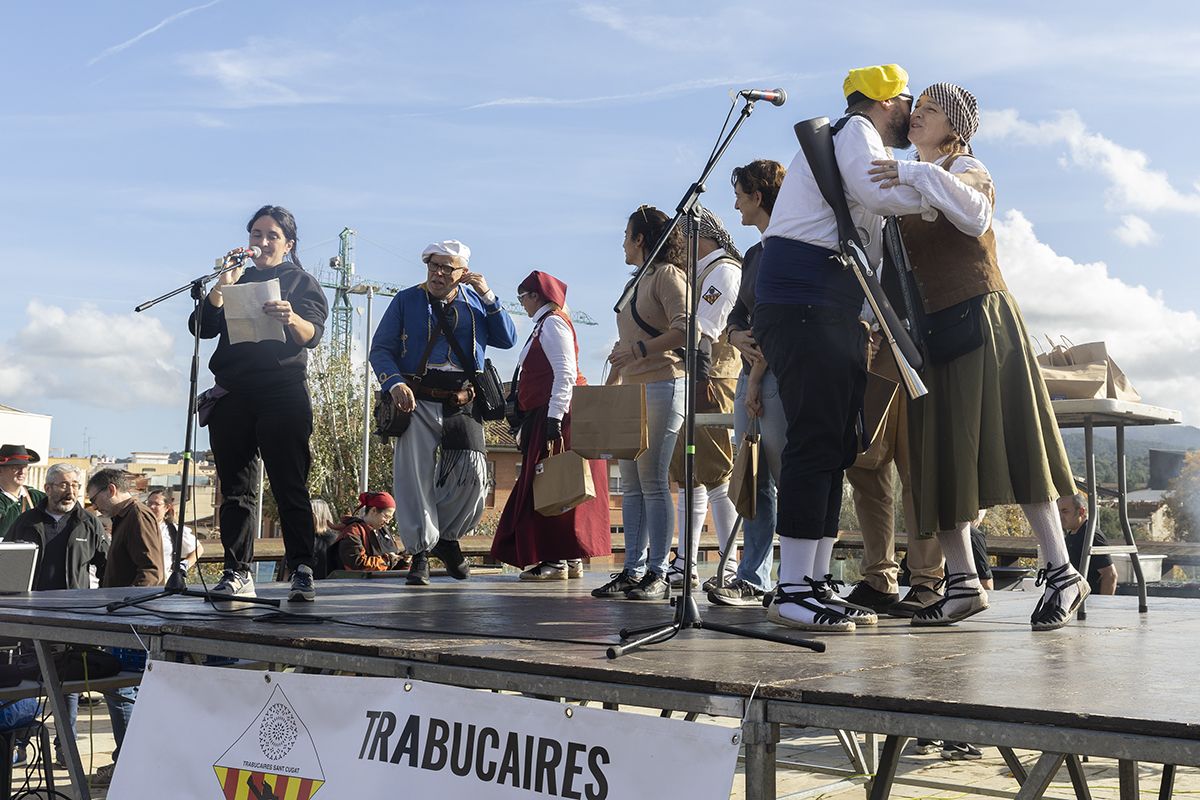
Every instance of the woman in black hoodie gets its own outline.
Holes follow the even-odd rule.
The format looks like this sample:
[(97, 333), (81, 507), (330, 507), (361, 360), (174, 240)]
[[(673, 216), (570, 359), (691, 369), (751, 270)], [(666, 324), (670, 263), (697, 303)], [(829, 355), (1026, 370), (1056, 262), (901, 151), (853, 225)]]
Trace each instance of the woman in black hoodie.
[[(303, 270), (295, 254), (298, 239), (293, 215), (281, 206), (265, 206), (255, 212), (247, 226), (250, 248), (254, 248), (253, 266), (224, 272), (201, 307), (200, 337), (220, 339), (209, 364), (221, 396), (209, 413), (210, 442), (215, 456), (223, 500), (220, 511), (221, 540), (225, 550), (224, 573), (214, 592), (253, 597), (254, 589), (250, 571), (253, 551), (251, 519), (256, 492), (255, 454), (261, 454), (279, 512), (284, 537), (286, 565), (293, 577), (289, 600), (313, 600), (314, 528), (307, 481), (311, 460), (309, 441), (312, 430), (312, 410), (306, 383), (307, 350), (316, 346), (321, 339), (329, 307), (319, 281)], [(230, 285), (278, 280), (280, 299), (264, 302), (263, 314), (281, 325), (283, 339), (232, 343), (225, 317), (223, 290)], [(234, 250), (227, 258), (246, 257)]]

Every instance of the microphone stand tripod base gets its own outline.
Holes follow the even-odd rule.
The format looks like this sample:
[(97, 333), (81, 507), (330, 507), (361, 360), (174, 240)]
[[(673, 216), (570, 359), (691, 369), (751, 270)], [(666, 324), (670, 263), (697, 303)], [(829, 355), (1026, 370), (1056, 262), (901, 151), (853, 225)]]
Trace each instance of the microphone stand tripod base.
[(190, 589), (186, 587), (186, 580), (182, 570), (175, 570), (168, 579), (164, 587), (147, 595), (127, 597), (123, 600), (110, 603), (105, 606), (107, 612), (111, 612), (131, 607), (137, 607), (145, 603), (164, 598), (177, 596), (194, 597), (222, 603), (241, 603), (262, 605), (277, 608), (281, 607), (281, 601), (277, 599), (243, 596)]

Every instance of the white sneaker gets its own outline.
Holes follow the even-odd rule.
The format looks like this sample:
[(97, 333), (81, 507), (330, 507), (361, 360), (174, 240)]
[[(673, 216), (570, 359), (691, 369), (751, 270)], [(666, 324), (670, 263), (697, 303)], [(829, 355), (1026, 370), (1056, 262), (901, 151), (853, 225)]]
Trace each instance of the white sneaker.
[(566, 581), (568, 577), (568, 566), (562, 562), (548, 562), (544, 561), (520, 573), (519, 579), (523, 581)]
[(215, 594), (219, 594), (246, 597), (257, 597), (252, 577), (248, 571), (238, 571), (226, 569), (217, 583), (211, 591)]

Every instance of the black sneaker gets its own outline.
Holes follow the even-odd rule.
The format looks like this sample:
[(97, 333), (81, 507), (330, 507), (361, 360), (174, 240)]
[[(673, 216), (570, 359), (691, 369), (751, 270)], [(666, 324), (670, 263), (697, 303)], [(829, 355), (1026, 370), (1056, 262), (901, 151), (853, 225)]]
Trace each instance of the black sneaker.
[(638, 584), (624, 594), (625, 599), (634, 600), (661, 600), (670, 599), (671, 585), (665, 577), (648, 571)]
[(421, 552), (412, 554), (410, 567), (406, 580), (406, 585), (422, 586), (426, 586), (430, 584), (430, 576), (428, 560), (428, 554), (423, 551)]
[(736, 577), (725, 586), (711, 589), (707, 595), (710, 603), (729, 606), (756, 606), (761, 605), (766, 592), (745, 580)]
[(639, 579), (632, 573), (625, 571), (611, 573), (611, 581), (591, 591), (591, 596), (598, 598), (610, 599), (617, 598), (624, 598), (626, 592), (638, 585)]
[(299, 565), (294, 572), (288, 597), (288, 601), (299, 602), (297, 601), (311, 602), (315, 600), (315, 588), (312, 569), (306, 565)]
[(866, 581), (862, 580), (857, 582), (851, 592), (845, 599), (848, 603), (870, 609), (878, 613), (883, 613), (899, 601), (899, 593), (882, 592), (871, 587)]
[(945, 741), (941, 751), (941, 758), (948, 760), (976, 760), (981, 759), (982, 755), (981, 751), (969, 743), (963, 742), (955, 742)]
[(448, 540), (440, 539), (432, 548), (430, 552), (444, 563), (447, 573), (452, 577), (458, 580), (466, 580), (470, 574), (469, 564), (462, 552), (458, 540)]

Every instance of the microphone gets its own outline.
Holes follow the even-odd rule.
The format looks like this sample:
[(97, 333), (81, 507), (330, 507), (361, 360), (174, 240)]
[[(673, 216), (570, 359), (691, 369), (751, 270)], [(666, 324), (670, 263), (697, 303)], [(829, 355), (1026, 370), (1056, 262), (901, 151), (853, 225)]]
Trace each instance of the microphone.
[(224, 257), (230, 259), (244, 260), (246, 258), (255, 258), (261, 256), (262, 252), (260, 247), (255, 246), (234, 249)]
[(741, 90), (738, 94), (750, 101), (764, 100), (776, 106), (782, 106), (786, 101), (786, 92), (781, 87), (773, 90), (767, 90), (749, 89)]

